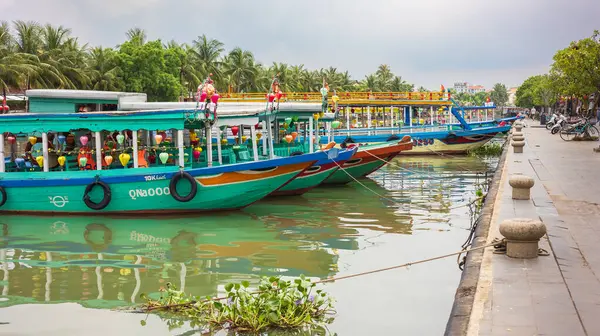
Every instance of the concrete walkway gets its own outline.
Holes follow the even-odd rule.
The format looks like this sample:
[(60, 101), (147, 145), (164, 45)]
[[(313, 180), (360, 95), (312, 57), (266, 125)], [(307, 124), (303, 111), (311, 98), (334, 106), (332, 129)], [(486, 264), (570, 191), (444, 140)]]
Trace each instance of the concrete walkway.
[[(484, 254), (479, 281), (469, 325), (469, 335), (559, 335), (563, 336), (600, 335), (600, 154), (592, 150), (599, 142), (565, 142), (557, 135), (552, 137), (546, 129), (529, 127), (523, 129), (526, 139), (524, 154), (514, 154), (511, 148), (507, 158), (494, 208), (488, 241), (501, 236), (498, 230), (499, 223), (506, 219), (520, 217), (541, 219), (547, 227), (547, 235), (539, 244), (551, 254), (530, 260), (520, 260), (493, 253), (493, 249), (487, 248)], [(535, 185), (531, 191), (532, 199), (528, 201), (516, 201), (511, 199), (511, 188), (508, 184), (509, 175), (520, 172), (535, 179)]]

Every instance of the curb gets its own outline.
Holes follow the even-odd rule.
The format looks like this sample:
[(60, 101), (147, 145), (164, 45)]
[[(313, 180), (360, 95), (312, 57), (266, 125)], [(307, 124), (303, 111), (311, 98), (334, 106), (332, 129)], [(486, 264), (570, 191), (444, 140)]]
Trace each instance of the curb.
[[(466, 335), (468, 329), (479, 278), (484, 249), (481, 249), (467, 253), (465, 265), (455, 296), (454, 301), (446, 327), (444, 336)], [(476, 229), (471, 247), (475, 248), (486, 244), (487, 239), (491, 222), (494, 204), (499, 188), (502, 175), (508, 152), (512, 146), (507, 142), (500, 158), (487, 195), (484, 204), (481, 215), (477, 220), (478, 224)]]

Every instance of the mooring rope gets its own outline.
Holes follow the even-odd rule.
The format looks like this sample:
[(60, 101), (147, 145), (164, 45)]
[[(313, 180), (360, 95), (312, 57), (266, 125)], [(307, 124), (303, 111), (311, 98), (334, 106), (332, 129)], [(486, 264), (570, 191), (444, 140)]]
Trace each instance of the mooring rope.
[[(366, 150), (365, 151), (363, 151), (383, 162), (384, 162), (393, 166), (410, 172), (414, 172), (408, 169), (402, 167), (398, 165), (377, 156)], [(464, 166), (457, 164), (456, 166), (468, 172), (478, 174), (482, 174), (486, 172), (470, 170)], [(427, 149), (431, 151), (436, 154), (443, 156), (446, 155), (451, 158), (460, 158), (458, 157), (449, 155), (437, 152), (432, 150), (432, 149), (425, 147)]]
[[(396, 269), (402, 268), (446, 258), (457, 255), (487, 248), (498, 244), (496, 241), (488, 244), (466, 250), (462, 250), (434, 257), (428, 258), (393, 266), (342, 276), (324, 279), (312, 282), (316, 284), (326, 283), (353, 278)], [(230, 298), (227, 296), (222, 296), (209, 299), (205, 299), (197, 301), (192, 301), (184, 303), (153, 307), (148, 307), (142, 311), (143, 313), (161, 309), (168, 309), (188, 306), (211, 301), (220, 301)], [(264, 293), (266, 291), (257, 291), (248, 293), (252, 295)], [(280, 290), (280, 288), (271, 288), (271, 290)]]
[[(399, 206), (401, 206), (404, 204), (393, 200), (385, 196), (378, 193), (367, 186), (361, 182), (349, 173), (339, 164), (335, 161), (333, 161), (341, 170), (356, 182), (363, 187), (378, 196), (386, 200)], [(483, 195), (473, 200), (468, 203), (449, 208), (446, 210), (453, 210), (461, 208), (470, 206), (477, 201), (480, 200), (484, 199), (486, 195)]]

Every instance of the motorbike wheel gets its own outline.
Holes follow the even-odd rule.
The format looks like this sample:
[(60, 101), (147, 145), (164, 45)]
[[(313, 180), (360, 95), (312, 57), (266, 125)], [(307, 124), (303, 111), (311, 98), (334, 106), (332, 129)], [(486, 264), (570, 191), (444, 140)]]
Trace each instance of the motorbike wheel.
[(555, 134), (559, 132), (560, 128), (556, 127), (555, 127), (551, 129), (551, 134), (555, 135)]
[(551, 130), (554, 125), (554, 123), (550, 122), (545, 125), (545, 126), (547, 130)]

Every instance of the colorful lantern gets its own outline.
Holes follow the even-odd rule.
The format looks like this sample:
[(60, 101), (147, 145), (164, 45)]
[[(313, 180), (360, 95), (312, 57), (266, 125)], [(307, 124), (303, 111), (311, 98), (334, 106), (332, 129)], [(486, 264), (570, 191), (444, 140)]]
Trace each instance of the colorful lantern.
[(31, 136), (30, 138), (29, 136), (29, 140), (28, 138), (30, 144), (33, 145), (35, 145), (37, 142), (37, 137)]
[(285, 118), (285, 124), (286, 122), (289, 126), (292, 122), (292, 118), (288, 117), (289, 118)]
[(86, 146), (89, 141), (89, 138), (86, 136), (81, 136), (80, 138), (80, 142), (82, 146)]
[(219, 94), (215, 93), (211, 96), (211, 99), (212, 103), (217, 104), (218, 101), (220, 97)]
[(154, 137), (157, 145), (160, 145), (161, 141), (162, 143), (163, 137), (163, 136), (159, 134), (156, 134)]
[(129, 154), (125, 153), (123, 153), (119, 155), (119, 159), (124, 168), (125, 167), (129, 162), (131, 158)]
[(64, 166), (66, 162), (66, 157), (64, 156), (59, 156), (57, 159), (58, 162), (61, 167), (65, 167)]
[(13, 136), (8, 136), (7, 139), (10, 144), (14, 144), (16, 142), (16, 138)]
[(292, 142), (293, 140), (293, 136), (291, 135), (286, 135), (284, 138), (285, 140), (288, 144)]
[(227, 145), (228, 144), (228, 140), (226, 139), (221, 139), (221, 144), (223, 145)]
[(242, 136), (242, 143), (246, 142), (247, 138), (247, 136)]
[(116, 137), (116, 139), (118, 143), (119, 144), (123, 144), (125, 137), (123, 134), (118, 134)]
[(341, 122), (336, 120), (337, 121), (333, 121), (331, 124), (331, 126), (333, 129), (337, 129), (341, 126)]
[(42, 167), (43, 165), (44, 160), (43, 156), (37, 156), (36, 159), (35, 159), (39, 167)]
[(87, 157), (82, 157), (79, 159), (79, 163), (80, 167), (85, 167), (87, 164)]
[(193, 156), (195, 160), (198, 160), (200, 156), (201, 152), (196, 150), (193, 151)]
[(166, 164), (166, 163), (169, 158), (169, 154), (165, 152), (159, 154), (159, 158), (162, 164)]
[(65, 143), (66, 139), (67, 138), (63, 135), (59, 135), (57, 138), (58, 142), (61, 146)]
[(205, 88), (204, 88), (201, 93), (199, 102), (205, 102), (207, 98), (207, 93)]
[(262, 133), (257, 133), (256, 136), (256, 137), (259, 141), (262, 137)]
[(275, 94), (271, 93), (270, 92), (267, 96), (268, 102), (272, 103), (275, 99), (276, 98)]
[(110, 155), (106, 155), (104, 159), (105, 162), (107, 166), (110, 166), (111, 165), (113, 161), (113, 157)]
[(234, 136), (238, 136), (237, 135), (239, 131), (239, 127), (237, 126), (233, 126), (234, 127), (231, 127), (232, 133)]
[(296, 139), (298, 135), (298, 134), (297, 132), (293, 132), (291, 133), (292, 139), (292, 140), (296, 140)]

